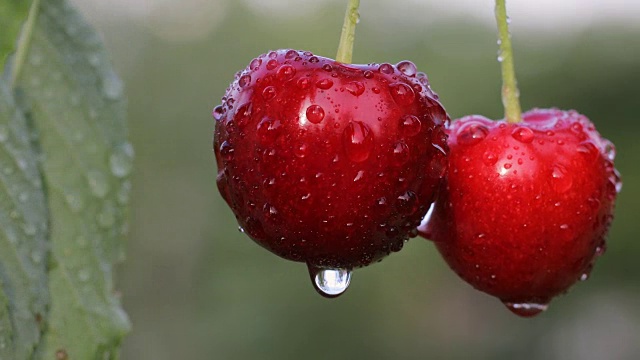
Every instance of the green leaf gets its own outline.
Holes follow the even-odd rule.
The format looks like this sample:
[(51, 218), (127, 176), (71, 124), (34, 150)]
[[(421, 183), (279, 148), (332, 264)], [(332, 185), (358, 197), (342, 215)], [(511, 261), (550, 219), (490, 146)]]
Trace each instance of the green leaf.
[(130, 327), (128, 319), (121, 307), (113, 286), (113, 265), (123, 259), (123, 242), (126, 231), (127, 206), (130, 186), (129, 180), (133, 151), (127, 139), (123, 85), (110, 65), (100, 37), (65, 0), (42, 1), (29, 40), (29, 47), (23, 62), (12, 65), (19, 68), (16, 85), (24, 95), (24, 105), (39, 136), (39, 144), (43, 158), (41, 167), (44, 179), (50, 217), (51, 268), (49, 274), (51, 305), (43, 346), (39, 349), (41, 358), (52, 359), (66, 355), (70, 359), (111, 359), (117, 357), (119, 343)]
[(0, 68), (3, 66), (8, 54), (12, 52), (14, 49), (15, 40), (19, 34), (22, 23), (27, 16), (30, 4), (30, 1), (24, 0), (2, 0), (0, 3)]
[[(30, 135), (25, 118), (16, 105), (14, 99), (5, 83), (0, 80), (0, 283), (2, 287), (0, 298), (0, 330), (0, 342), (4, 336), (3, 331), (12, 332), (11, 343), (0, 344), (0, 354), (9, 351), (15, 355), (1, 358), (22, 359), (29, 359), (40, 339), (42, 322), (46, 315), (49, 296), (47, 286), (46, 249), (47, 214), (41, 177), (38, 168), (36, 153), (32, 148)], [(10, 326), (6, 329), (3, 323), (10, 321)]]

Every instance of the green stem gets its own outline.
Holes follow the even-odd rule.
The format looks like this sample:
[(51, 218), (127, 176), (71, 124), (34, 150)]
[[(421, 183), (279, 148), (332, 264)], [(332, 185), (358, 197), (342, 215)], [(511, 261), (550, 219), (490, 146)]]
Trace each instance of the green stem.
[(498, 60), (501, 62), (502, 76), (503, 81), (502, 90), (502, 100), (505, 111), (505, 118), (510, 123), (517, 123), (521, 121), (521, 108), (519, 100), (519, 92), (515, 73), (512, 46), (506, 9), (505, 0), (496, 0), (495, 12), (499, 34), (499, 41), (500, 47)]
[(33, 0), (29, 12), (27, 19), (23, 27), (18, 43), (17, 48), (12, 67), (9, 80), (9, 85), (11, 89), (14, 89), (20, 75), (28, 53), (34, 29), (40, 6), (40, 0)]
[(359, 18), (358, 10), (360, 2), (359, 0), (349, 0), (345, 16), (341, 35), (336, 59), (338, 62), (345, 63), (351, 63), (352, 59), (353, 48), (355, 37), (355, 28)]

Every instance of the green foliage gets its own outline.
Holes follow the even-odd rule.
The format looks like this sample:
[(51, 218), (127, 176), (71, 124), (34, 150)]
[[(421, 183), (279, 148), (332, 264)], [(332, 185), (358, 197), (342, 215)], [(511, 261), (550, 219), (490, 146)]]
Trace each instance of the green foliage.
[[(45, 258), (46, 252), (47, 214), (41, 178), (37, 165), (36, 153), (32, 148), (25, 118), (18, 108), (9, 90), (0, 83), (0, 250), (0, 277), (3, 293), (0, 297), (0, 308), (6, 305), (6, 314), (9, 318), (10, 326), (0, 328), (4, 331), (14, 332), (5, 348), (0, 342), (0, 351), (7, 351), (14, 355), (1, 358), (26, 359), (30, 357), (40, 338), (40, 319), (45, 318), (48, 301), (47, 279)], [(0, 333), (1, 342), (4, 334)], [(8, 320), (3, 317), (2, 322)]]
[(23, 0), (4, 0), (0, 2), (0, 66), (3, 65), (7, 56), (14, 48), (15, 40), (20, 30), (22, 24), (27, 15), (31, 1)]
[[(113, 281), (113, 265), (123, 259), (123, 241), (127, 229), (126, 218), (133, 150), (127, 139), (125, 104), (122, 83), (112, 69), (99, 36), (65, 0), (34, 1), (18, 45), (17, 53), (0, 85), (0, 359), (116, 359), (121, 338), (129, 331), (130, 325), (115, 293)], [(15, 82), (9, 90), (8, 79)]]

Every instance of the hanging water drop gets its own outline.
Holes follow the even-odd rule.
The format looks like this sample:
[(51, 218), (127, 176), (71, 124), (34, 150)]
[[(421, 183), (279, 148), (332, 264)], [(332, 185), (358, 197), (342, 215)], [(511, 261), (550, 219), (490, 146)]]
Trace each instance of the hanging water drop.
[(308, 265), (309, 272), (315, 289), (323, 296), (329, 298), (337, 297), (346, 291), (350, 283), (352, 271), (351, 270), (345, 269), (322, 268), (311, 265)]
[(519, 316), (527, 318), (529, 317), (533, 317), (539, 314), (544, 311), (548, 309), (548, 304), (536, 303), (532, 302), (528, 303), (524, 302), (522, 303), (504, 302), (504, 304), (510, 311)]

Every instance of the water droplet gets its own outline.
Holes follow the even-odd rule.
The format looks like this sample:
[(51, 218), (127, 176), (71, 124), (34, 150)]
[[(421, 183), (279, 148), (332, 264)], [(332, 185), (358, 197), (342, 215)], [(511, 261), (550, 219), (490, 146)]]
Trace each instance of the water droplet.
[(553, 187), (559, 192), (565, 192), (569, 190), (572, 186), (572, 178), (565, 167), (559, 164), (555, 164), (552, 169)]
[(300, 144), (300, 145), (295, 147), (294, 149), (294, 153), (296, 157), (300, 158), (304, 158), (307, 154), (308, 150), (308, 146), (305, 144)]
[(308, 265), (309, 272), (315, 289), (323, 296), (329, 298), (334, 298), (344, 293), (350, 284), (352, 271), (345, 269), (321, 268), (310, 265)]
[(65, 192), (65, 199), (67, 204), (72, 211), (76, 213), (80, 211), (84, 208), (84, 204), (83, 199), (80, 195), (79, 193), (74, 190), (68, 190), (66, 191)]
[(281, 127), (281, 121), (265, 117), (257, 126), (257, 131), (260, 138), (264, 142), (268, 142), (274, 140), (277, 136)]
[(530, 143), (533, 141), (534, 137), (534, 133), (530, 128), (518, 126), (513, 130), (511, 134), (513, 138), (523, 143)]
[(485, 139), (489, 132), (489, 129), (484, 125), (480, 123), (473, 122), (469, 122), (463, 126), (458, 131), (457, 136), (457, 140), (460, 144), (469, 146), (474, 145)]
[(295, 75), (296, 73), (296, 69), (291, 65), (285, 64), (280, 67), (277, 72), (277, 77), (282, 81), (288, 81), (292, 79)]
[(396, 166), (401, 166), (407, 163), (410, 158), (410, 153), (409, 148), (406, 144), (402, 142), (397, 142), (399, 143), (396, 143), (393, 149), (393, 160)]
[(420, 132), (421, 128), (421, 123), (417, 116), (411, 115), (405, 115), (400, 119), (401, 123), (401, 131), (403, 135), (408, 136), (415, 136)]
[(277, 92), (276, 91), (275, 87), (271, 86), (268, 86), (264, 88), (262, 92), (262, 96), (265, 100), (269, 100), (273, 99), (276, 95)]
[(293, 50), (288, 50), (285, 55), (285, 58), (288, 59), (292, 59), (298, 56), (299, 55), (297, 51)]
[(364, 78), (368, 79), (372, 79), (374, 76), (373, 72), (369, 70), (365, 70), (363, 74)]
[(483, 163), (484, 161), (485, 165), (490, 166), (494, 165), (497, 161), (498, 160), (496, 155), (492, 152), (490, 151), (486, 151), (483, 155)]
[(387, 63), (383, 63), (385, 64), (381, 64), (378, 69), (379, 72), (385, 74), (392, 74), (394, 73), (394, 69), (392, 65)]
[(275, 59), (271, 59), (267, 61), (266, 68), (268, 70), (274, 70), (278, 65), (279, 64), (277, 60)]
[(129, 201), (130, 194), (131, 188), (132, 187), (131, 182), (127, 180), (123, 182), (117, 194), (117, 200), (119, 204), (124, 205), (128, 203)]
[(316, 83), (316, 85), (319, 89), (326, 90), (330, 89), (333, 85), (333, 81), (330, 79), (321, 79), (323, 80), (318, 80)]
[(537, 315), (544, 311), (548, 309), (548, 304), (530, 303), (520, 303), (504, 302), (504, 304), (510, 311), (519, 316), (527, 318), (528, 317), (532, 317)]
[(396, 64), (396, 68), (401, 72), (407, 76), (412, 77), (416, 75), (417, 71), (417, 69), (414, 63), (410, 61), (403, 61)]
[(309, 87), (310, 83), (309, 79), (305, 77), (300, 77), (297, 82), (297, 86), (301, 89), (306, 89)]
[(238, 85), (241, 87), (239, 88), (244, 88), (251, 84), (251, 76), (247, 74), (240, 77), (239, 81), (238, 79)]
[(326, 71), (326, 72), (330, 72), (334, 70), (333, 69), (332, 65), (328, 64), (324, 64), (322, 67), (322, 69)]
[(234, 149), (232, 145), (227, 141), (225, 141), (220, 145), (219, 150), (223, 160), (228, 161), (232, 159), (234, 154)]
[(411, 105), (415, 100), (415, 94), (413, 89), (409, 85), (402, 83), (393, 83), (389, 85), (389, 90), (393, 98), (399, 105), (404, 106)]
[(588, 158), (589, 160), (594, 161), (600, 157), (600, 152), (596, 145), (589, 141), (587, 141), (578, 145), (577, 150), (579, 152)]
[(102, 91), (104, 95), (107, 99), (114, 100), (119, 99), (122, 95), (124, 88), (123, 82), (120, 79), (114, 72), (111, 72), (102, 78)]
[(615, 158), (616, 154), (616, 150), (614, 144), (607, 140), (605, 140), (604, 143), (604, 154), (607, 159), (613, 162)]
[(220, 105), (217, 106), (213, 108), (212, 114), (215, 120), (217, 121), (221, 120), (224, 114), (224, 110), (222, 106)]
[(130, 172), (132, 168), (132, 162), (134, 154), (133, 146), (129, 143), (124, 143), (116, 148), (113, 153), (110, 157), (110, 167), (112, 172), (114, 176), (121, 178), (127, 176)]
[(504, 169), (508, 169), (507, 170), (511, 168), (512, 166), (512, 164), (510, 163), (506, 163), (503, 165)]
[(319, 58), (315, 56), (311, 56), (309, 59), (309, 62), (313, 64), (319, 62)]
[(583, 273), (580, 277), (579, 279), (580, 281), (584, 281), (588, 280), (589, 276), (589, 274), (587, 273)]
[(368, 158), (373, 145), (374, 139), (373, 134), (367, 125), (359, 121), (352, 121), (347, 126), (343, 132), (343, 143), (345, 152), (351, 161), (358, 162), (364, 161)]
[(254, 58), (251, 62), (249, 66), (251, 70), (255, 71), (258, 70), (262, 63), (262, 59), (258, 58)]
[(397, 206), (400, 213), (408, 215), (412, 215), (417, 211), (419, 207), (419, 203), (417, 195), (412, 191), (410, 190), (397, 197), (398, 201)]
[(324, 118), (325, 114), (324, 109), (319, 105), (312, 105), (307, 108), (306, 113), (307, 119), (312, 123), (317, 124), (321, 122)]
[(116, 209), (114, 205), (110, 202), (106, 201), (97, 217), (97, 221), (100, 226), (104, 228), (109, 228), (113, 226), (116, 220)]
[(92, 193), (96, 196), (102, 198), (108, 193), (109, 189), (109, 185), (107, 179), (103, 173), (97, 170), (92, 170), (87, 173), (87, 178), (89, 187)]
[(363, 83), (358, 81), (354, 81), (344, 85), (344, 88), (350, 93), (355, 96), (359, 96), (363, 94), (365, 90), (365, 87)]

